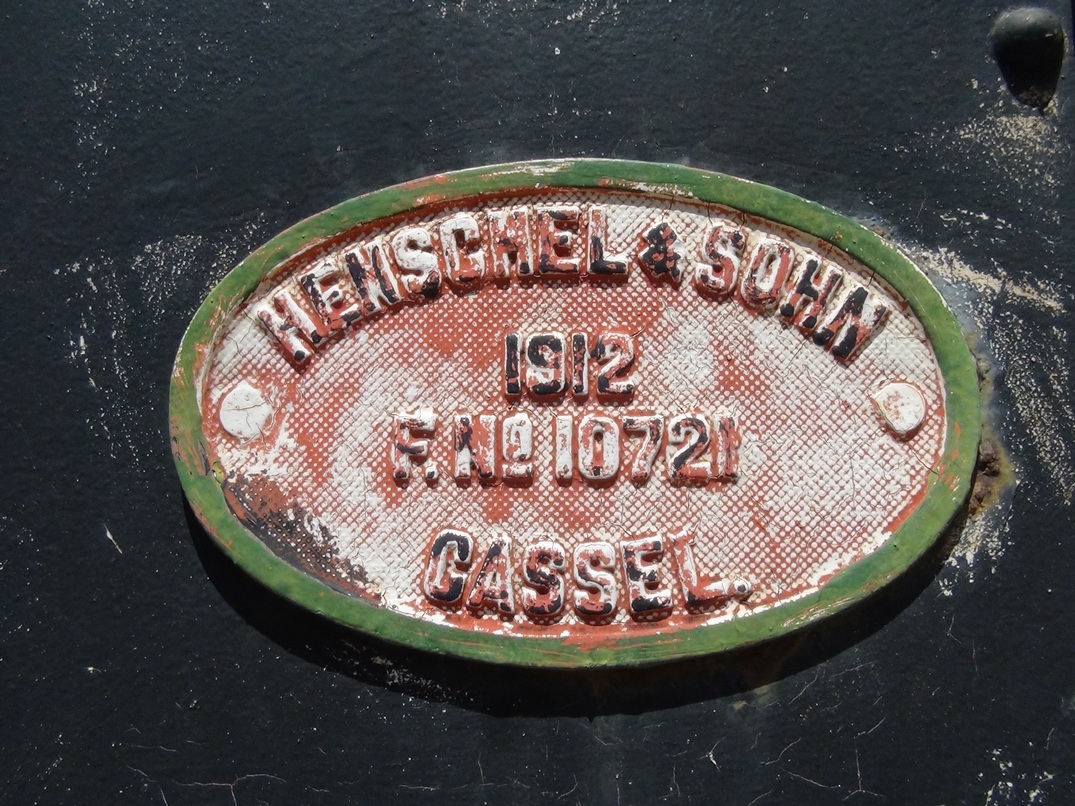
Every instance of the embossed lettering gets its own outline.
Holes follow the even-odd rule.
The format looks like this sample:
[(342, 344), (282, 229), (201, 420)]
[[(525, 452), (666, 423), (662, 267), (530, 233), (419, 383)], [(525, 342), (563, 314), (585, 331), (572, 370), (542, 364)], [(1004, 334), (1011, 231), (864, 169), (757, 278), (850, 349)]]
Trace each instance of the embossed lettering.
[(814, 342), (828, 347), (833, 356), (842, 360), (850, 360), (857, 354), (881, 327), (889, 315), (890, 308), (881, 298), (860, 285), (848, 290), (818, 326), (813, 335)]
[(450, 606), (458, 604), (462, 600), (463, 591), (472, 562), (473, 540), (469, 533), (456, 529), (447, 529), (439, 532), (435, 537), (430, 547), (426, 570), (423, 580), (423, 592), (430, 601), (442, 606)]
[(666, 279), (678, 286), (682, 276), (681, 255), (675, 246), (678, 236), (668, 223), (663, 222), (645, 233), (643, 237), (646, 245), (638, 256), (638, 260), (648, 276), (654, 281)]
[(555, 620), (562, 612), (564, 604), (564, 594), (563, 575), (566, 565), (565, 551), (559, 543), (551, 540), (542, 540), (528, 547), (524, 561), (524, 585), (521, 592), (521, 606), (524, 613), (532, 620), (540, 622)]
[(614, 548), (610, 543), (602, 541), (580, 543), (574, 550), (572, 561), (573, 577), (577, 587), (573, 595), (573, 606), (576, 612), (581, 618), (601, 623), (610, 622), (617, 612), (617, 580), (614, 572), (616, 557)]
[(481, 243), (479, 226), (474, 216), (466, 213), (459, 213), (441, 224), (439, 230), (442, 254), (445, 262), (445, 270), (448, 281), (459, 288), (473, 287), (485, 277), (485, 262), (486, 254)]
[(592, 414), (587, 414), (581, 418), (578, 430), (578, 463), (580, 474), (587, 480), (601, 482), (611, 481), (618, 473), (620, 460), (619, 453), (619, 426), (613, 418)]
[(533, 428), (530, 416), (525, 412), (519, 412), (504, 418), (502, 425), (502, 456), (503, 460), (502, 473), (505, 480), (528, 481), (533, 478)]
[(555, 419), (554, 438), (554, 476), (559, 481), (571, 481), (574, 470), (574, 452), (573, 448), (574, 430), (574, 421), (572, 415), (557, 415)]
[(385, 307), (391, 307), (399, 304), (403, 300), (395, 285), (393, 276), (389, 270), (385, 260), (385, 254), (379, 239), (375, 239), (361, 246), (361, 250), (354, 249), (345, 253), (344, 258), (346, 265), (357, 290), (364, 316), (371, 317), (381, 313)]
[(636, 484), (647, 481), (650, 477), (654, 462), (658, 455), (662, 443), (664, 428), (664, 418), (658, 415), (638, 416), (629, 415), (623, 418), (623, 430), (628, 434), (634, 433), (642, 435), (637, 449), (628, 464), (630, 480)]
[(479, 616), (490, 610), (503, 618), (512, 616), (515, 612), (515, 607), (510, 558), (511, 550), (511, 541), (509, 537), (502, 535), (493, 538), (473, 582), (466, 601), (467, 607), (474, 615)]
[(532, 334), (526, 338), (524, 352), (525, 360), (523, 376), (524, 383), (529, 393), (537, 397), (546, 397), (560, 394), (565, 390), (566, 382), (565, 357), (567, 352), (566, 339), (563, 333), (549, 332)]
[(729, 296), (735, 288), (741, 262), (741, 254), (746, 245), (747, 237), (745, 229), (723, 222), (712, 226), (701, 249), (702, 262), (696, 264), (693, 284), (700, 293), (717, 298), (723, 298)]
[(504, 367), (504, 393), (510, 399), (518, 398), (521, 394), (522, 388), (521, 384), (520, 363), (521, 342), (519, 334), (514, 332), (505, 334)]
[(629, 275), (629, 264), (626, 256), (619, 255), (611, 256), (606, 253), (606, 246), (608, 241), (606, 216), (603, 207), (595, 204), (591, 207), (589, 215), (589, 274), (598, 279), (615, 282), (626, 280)]
[(323, 325), (318, 325), (287, 290), (279, 290), (269, 298), (262, 299), (252, 306), (252, 312), (268, 333), (274, 337), (288, 359), (299, 365), (305, 364), (313, 354), (313, 348), (322, 343), (328, 334)]
[(713, 430), (714, 438), (714, 451), (712, 471), (713, 478), (728, 481), (733, 481), (738, 479), (740, 436), (735, 418), (731, 415), (726, 413), (716, 416)]
[(571, 338), (571, 392), (576, 397), (586, 397), (589, 392), (589, 382), (588, 361), (589, 355), (587, 333), (572, 333)]
[(354, 298), (354, 289), (347, 273), (333, 262), (326, 260), (301, 275), (299, 281), (320, 318), (330, 330), (336, 331), (357, 320), (362, 316), (358, 300)]
[(422, 407), (413, 413), (394, 414), (393, 421), (394, 438), (391, 443), (390, 456), (394, 478), (398, 483), (410, 480), (413, 463), (428, 458), (430, 443), (429, 439), (415, 439), (414, 435), (432, 435), (436, 427), (436, 416), (430, 407)]
[(411, 300), (420, 296), (427, 299), (435, 299), (440, 292), (442, 278), (432, 239), (428, 231), (421, 227), (409, 227), (395, 234), (390, 242), (393, 255), (400, 271), (400, 284), (405, 295)]
[(577, 238), (579, 227), (579, 209), (577, 205), (565, 205), (537, 210), (535, 227), (538, 246), (538, 275), (548, 276), (577, 277), (583, 272), (583, 259), (575, 255)]
[(780, 305), (780, 315), (791, 322), (801, 330), (808, 333), (813, 331), (818, 325), (818, 319), (833, 293), (843, 281), (843, 272), (831, 264), (822, 264), (819, 258), (808, 255), (798, 266), (788, 282), (786, 293)]
[(470, 481), (472, 473), (476, 470), (480, 483), (490, 483), (496, 479), (496, 470), (494, 440), (496, 421), (495, 415), (480, 415), (476, 418), (469, 414), (461, 413), (454, 416), (454, 477), (457, 482), (465, 483)]
[(703, 578), (697, 570), (692, 549), (696, 535), (688, 530), (683, 530), (672, 535), (673, 551), (679, 571), (679, 577), (686, 607), (692, 611), (710, 610), (721, 606), (732, 600), (745, 601), (752, 593), (752, 586), (747, 581), (740, 578)]
[(618, 396), (630, 396), (635, 390), (635, 383), (628, 378), (635, 360), (635, 346), (632, 334), (622, 330), (613, 330), (599, 335), (592, 352), (593, 357), (603, 365), (598, 373), (596, 386), (599, 395)]
[(529, 212), (525, 206), (508, 210), (490, 212), (487, 220), (488, 224), (492, 263), (492, 277), (497, 280), (506, 280), (510, 278), (513, 270), (521, 278), (531, 277), (535, 274), (532, 253)]
[(663, 619), (672, 612), (672, 593), (669, 587), (660, 585), (660, 562), (664, 553), (664, 538), (655, 535), (621, 541), (620, 546), (627, 587), (628, 610), (633, 618), (646, 621)]
[(711, 459), (707, 452), (710, 444), (709, 425), (705, 417), (699, 414), (683, 414), (670, 418), (668, 428), (668, 452), (667, 463), (671, 480), (675, 483), (703, 483), (709, 480), (711, 470)]
[(794, 249), (785, 241), (775, 238), (765, 238), (757, 244), (751, 255), (747, 269), (743, 272), (739, 289), (742, 301), (748, 307), (765, 311), (774, 307), (786, 281), (795, 257)]

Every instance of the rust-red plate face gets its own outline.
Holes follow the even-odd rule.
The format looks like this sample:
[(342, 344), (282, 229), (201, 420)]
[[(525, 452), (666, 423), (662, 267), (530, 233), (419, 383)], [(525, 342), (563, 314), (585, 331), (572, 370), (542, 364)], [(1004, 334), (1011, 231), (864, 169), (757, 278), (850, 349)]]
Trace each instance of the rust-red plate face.
[(891, 580), (927, 550), (965, 499), (976, 451), (979, 414), (974, 363), (952, 315), (924, 275), (872, 232), (823, 208), (771, 188), (686, 168), (610, 161), (522, 163), (444, 175), (361, 197), (305, 221), (259, 249), (223, 280), (199, 310), (181, 348), (172, 385), (173, 446), (187, 495), (209, 532), (242, 567), (282, 595), (344, 624), (410, 646), (499, 662), (570, 666), (644, 663), (732, 648), (779, 635), (843, 608)]

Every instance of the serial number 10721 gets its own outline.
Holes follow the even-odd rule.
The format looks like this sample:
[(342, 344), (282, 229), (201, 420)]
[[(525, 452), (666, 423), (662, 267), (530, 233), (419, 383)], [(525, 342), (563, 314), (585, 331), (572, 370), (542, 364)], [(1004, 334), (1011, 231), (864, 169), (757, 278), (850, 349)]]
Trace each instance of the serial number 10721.
[[(594, 411), (577, 418), (569, 413), (553, 416), (552, 456), (555, 479), (568, 484), (577, 475), (595, 486), (613, 482), (623, 468), (634, 484), (649, 481), (655, 461), (664, 447), (668, 479), (674, 484), (705, 484), (712, 480), (732, 481), (737, 478), (740, 437), (734, 417), (724, 412), (709, 416), (696, 412), (665, 415), (631, 411), (619, 416)], [(534, 424), (530, 411), (517, 411), (510, 413), (457, 413), (452, 416), (452, 476), (458, 484), (468, 484), (476, 473), (480, 483), (504, 482), (527, 485), (534, 477)], [(413, 412), (394, 415), (390, 453), (393, 476), (398, 483), (406, 483), (417, 468), (431, 484), (440, 475), (431, 457), (431, 442), (438, 429), (438, 418), (430, 406)]]

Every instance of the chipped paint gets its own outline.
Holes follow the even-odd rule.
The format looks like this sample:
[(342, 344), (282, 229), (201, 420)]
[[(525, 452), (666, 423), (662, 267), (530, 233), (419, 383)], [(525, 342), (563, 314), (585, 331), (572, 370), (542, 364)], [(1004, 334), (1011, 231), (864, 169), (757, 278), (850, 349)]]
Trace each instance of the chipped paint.
[[(929, 545), (965, 498), (978, 430), (974, 365), (949, 312), (915, 268), (867, 231), (814, 205), (749, 183), (675, 166), (558, 161), (488, 168), (416, 182), (329, 211), (260, 249), (210, 295), (181, 353), (172, 395), (180, 474), (210, 530), (251, 573), (300, 602), (384, 637), (475, 657), (554, 664), (640, 663), (756, 641), (834, 613), (886, 583)], [(878, 390), (909, 389), (918, 397), (909, 406), (877, 402)], [(196, 481), (209, 464), (224, 489)], [(562, 439), (553, 463), (553, 413)], [(274, 554), (250, 554), (261, 543)]]

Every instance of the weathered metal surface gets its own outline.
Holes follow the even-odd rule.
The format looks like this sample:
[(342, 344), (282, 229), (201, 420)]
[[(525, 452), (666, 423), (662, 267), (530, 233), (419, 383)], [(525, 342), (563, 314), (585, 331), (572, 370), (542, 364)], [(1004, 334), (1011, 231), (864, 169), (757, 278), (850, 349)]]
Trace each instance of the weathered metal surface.
[(298, 225), (251, 255), (210, 294), (183, 342), (171, 388), (174, 453), (188, 496), (209, 532), (250, 573), (294, 601), (356, 628), (405, 644), (488, 660), (555, 665), (632, 664), (726, 649), (779, 635), (843, 608), (892, 579), (926, 551), (966, 499), (978, 441), (978, 395), (974, 364), (957, 323), (923, 274), (873, 233), (825, 209), (773, 189), (676, 166), (588, 161), (517, 164), (440, 176), (355, 199)]

